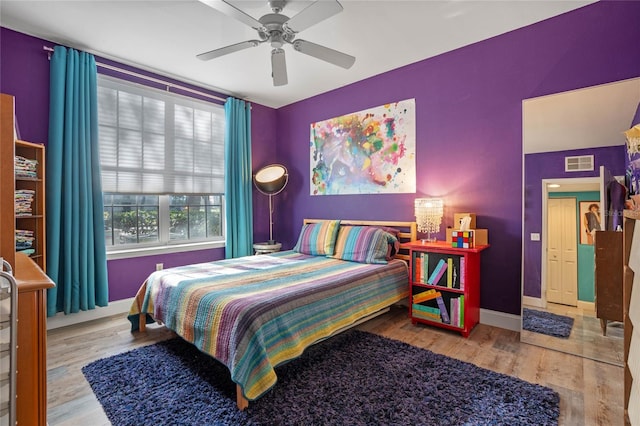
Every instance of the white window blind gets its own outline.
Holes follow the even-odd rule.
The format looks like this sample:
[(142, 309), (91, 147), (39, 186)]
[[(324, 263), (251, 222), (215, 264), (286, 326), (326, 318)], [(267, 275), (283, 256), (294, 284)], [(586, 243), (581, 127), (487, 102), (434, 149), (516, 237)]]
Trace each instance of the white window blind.
[(100, 150), (103, 192), (127, 194), (224, 194), (224, 135), (225, 121), (223, 106), (197, 101), (174, 94), (99, 75), (98, 80), (98, 98)]

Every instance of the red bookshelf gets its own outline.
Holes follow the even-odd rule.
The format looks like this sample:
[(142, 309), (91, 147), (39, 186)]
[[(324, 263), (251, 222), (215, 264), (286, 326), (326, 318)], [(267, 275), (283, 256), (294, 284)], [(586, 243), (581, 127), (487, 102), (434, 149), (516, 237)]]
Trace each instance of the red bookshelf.
[(481, 252), (490, 246), (478, 246), (469, 249), (455, 248), (444, 242), (428, 242), (415, 241), (402, 245), (410, 250), (410, 290), (409, 315), (413, 324), (422, 323), (460, 332), (466, 338), (479, 321), (480, 297), (480, 260)]

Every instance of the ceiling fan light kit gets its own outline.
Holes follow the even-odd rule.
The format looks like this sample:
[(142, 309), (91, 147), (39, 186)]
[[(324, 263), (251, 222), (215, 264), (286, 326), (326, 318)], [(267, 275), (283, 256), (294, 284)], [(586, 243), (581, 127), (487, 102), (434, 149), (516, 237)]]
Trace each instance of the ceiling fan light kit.
[(334, 0), (330, 1), (320, 0), (313, 3), (291, 18), (281, 13), (286, 5), (286, 0), (272, 0), (267, 2), (273, 13), (267, 14), (257, 20), (224, 0), (199, 0), (204, 4), (225, 14), (249, 26), (258, 32), (259, 40), (250, 40), (234, 44), (197, 55), (200, 60), (209, 60), (265, 43), (269, 43), (272, 48), (271, 55), (272, 75), (274, 87), (288, 84), (284, 45), (288, 44), (292, 45), (295, 51), (305, 54), (341, 67), (348, 70), (355, 62), (355, 57), (327, 47), (300, 39), (296, 39), (296, 35), (303, 30), (324, 20), (344, 10), (339, 2)]

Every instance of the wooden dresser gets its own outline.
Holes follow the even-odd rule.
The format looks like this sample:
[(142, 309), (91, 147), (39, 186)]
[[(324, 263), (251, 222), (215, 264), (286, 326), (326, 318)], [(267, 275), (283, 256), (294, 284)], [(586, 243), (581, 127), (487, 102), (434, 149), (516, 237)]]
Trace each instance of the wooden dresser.
[(623, 322), (623, 233), (612, 231), (597, 231), (595, 237), (595, 297), (596, 315), (600, 320), (603, 335), (606, 336), (607, 328), (607, 322), (612, 321)]
[(46, 385), (47, 380), (46, 359), (46, 289), (55, 285), (35, 262), (24, 254), (16, 253), (16, 262), (14, 273), (18, 286), (18, 338), (17, 361), (17, 388), (16, 411), (18, 425), (46, 425), (47, 390)]

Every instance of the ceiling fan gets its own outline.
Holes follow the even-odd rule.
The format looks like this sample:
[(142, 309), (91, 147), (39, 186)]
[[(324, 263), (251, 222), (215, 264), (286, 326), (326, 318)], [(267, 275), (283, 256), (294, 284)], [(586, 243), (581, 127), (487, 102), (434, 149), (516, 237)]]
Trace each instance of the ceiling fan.
[(224, 55), (260, 45), (268, 42), (272, 48), (271, 54), (272, 76), (274, 86), (286, 85), (288, 81), (287, 75), (284, 45), (289, 43), (297, 51), (347, 69), (355, 63), (355, 57), (324, 46), (300, 39), (295, 39), (298, 33), (342, 11), (343, 7), (338, 1), (334, 0), (329, 1), (323, 0), (316, 1), (291, 18), (287, 17), (281, 13), (287, 2), (286, 0), (271, 0), (267, 2), (273, 13), (267, 14), (257, 20), (224, 0), (198, 0), (202, 3), (227, 15), (255, 29), (258, 33), (259, 39), (250, 40), (234, 44), (197, 55), (200, 60), (210, 60)]

